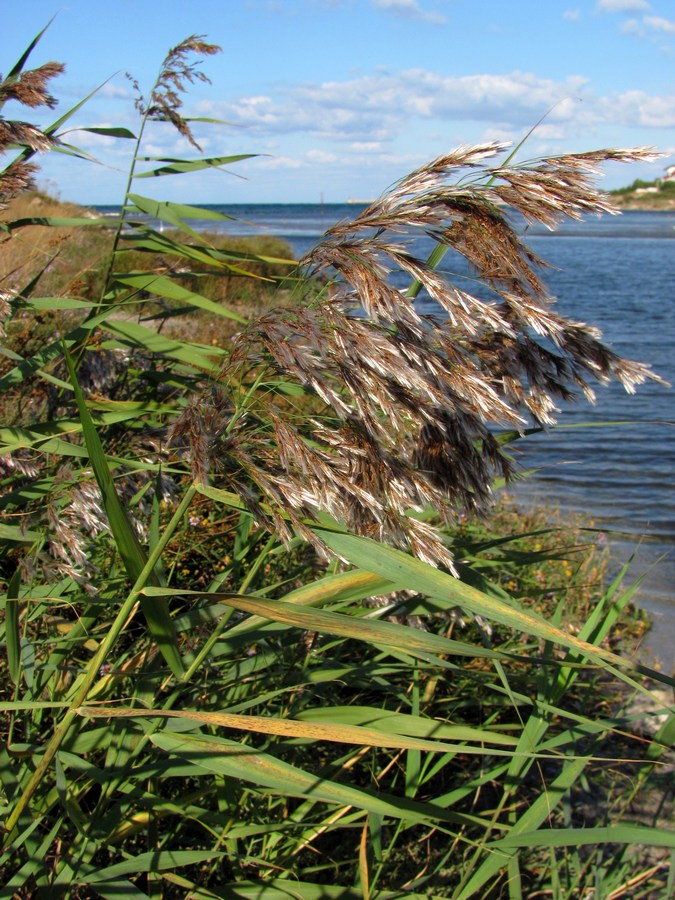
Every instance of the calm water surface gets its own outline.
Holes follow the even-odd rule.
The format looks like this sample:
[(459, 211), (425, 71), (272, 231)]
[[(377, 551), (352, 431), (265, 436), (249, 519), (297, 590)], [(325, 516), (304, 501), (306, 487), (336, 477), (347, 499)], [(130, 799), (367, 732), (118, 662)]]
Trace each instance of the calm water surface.
[[(630, 396), (617, 384), (597, 388), (597, 405), (581, 402), (564, 406), (559, 417), (559, 426), (542, 435), (530, 436), (517, 444), (522, 467), (538, 471), (510, 488), (509, 493), (524, 502), (539, 502), (589, 514), (608, 536), (615, 570), (637, 550), (627, 582), (646, 573), (638, 595), (639, 602), (651, 613), (654, 623), (644, 655), (657, 654), (668, 671), (675, 661), (675, 391), (649, 381)], [(606, 341), (623, 357), (648, 362), (665, 381), (675, 384), (675, 213), (627, 212), (618, 217), (592, 218), (580, 223), (567, 223), (554, 233), (535, 227), (526, 231), (527, 241), (535, 252), (555, 267), (544, 273), (562, 315), (600, 326)], [(330, 225), (359, 213), (358, 205), (289, 205), (216, 206), (237, 219), (218, 227), (232, 234), (274, 234), (286, 239), (298, 258), (307, 252)], [(424, 238), (413, 249), (426, 257), (432, 244)], [(457, 261), (447, 257), (443, 265), (464, 275)], [(434, 311), (432, 302), (419, 299), (425, 312)]]

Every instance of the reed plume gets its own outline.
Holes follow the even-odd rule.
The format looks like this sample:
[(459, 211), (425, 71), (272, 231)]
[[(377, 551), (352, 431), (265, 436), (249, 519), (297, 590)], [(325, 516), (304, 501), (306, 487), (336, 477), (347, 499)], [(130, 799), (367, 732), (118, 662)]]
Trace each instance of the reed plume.
[[(439, 530), (415, 515), (431, 504), (445, 524), (459, 511), (483, 510), (491, 503), (494, 477), (512, 478), (516, 470), (499, 437), (499, 430), (554, 425), (560, 401), (582, 395), (594, 401), (593, 384), (617, 378), (629, 392), (653, 374), (647, 365), (622, 359), (601, 341), (599, 330), (559, 314), (541, 276), (543, 263), (523, 242), (512, 213), (551, 228), (565, 218), (615, 211), (593, 183), (599, 165), (608, 160), (641, 160), (653, 157), (651, 149), (611, 150), (549, 158), (523, 165), (499, 164), (505, 145), (489, 144), (458, 149), (412, 172), (351, 221), (335, 224), (301, 263), (306, 279), (329, 278), (329, 286), (303, 308), (277, 309), (253, 322), (238, 338), (223, 377), (232, 399), (218, 401), (222, 419), (209, 452), (230, 486), (239, 491), (253, 515), (288, 538), (293, 528), (317, 544), (308, 522), (324, 510), (352, 531), (409, 548), (418, 558), (452, 567)], [(469, 262), (471, 278), (439, 270), (411, 254), (407, 238), (424, 234)], [(302, 386), (309, 396), (296, 408), (273, 382), (279, 376)], [(440, 315), (422, 314), (413, 299), (419, 287), (439, 305)], [(208, 467), (204, 440), (191, 440), (197, 473), (202, 480)], [(177, 435), (194, 429), (195, 410), (173, 429)]]
[[(0, 115), (0, 154), (4, 154), (9, 149), (23, 148), (22, 153), (8, 164), (0, 173), (0, 209), (4, 208), (11, 199), (23, 191), (34, 187), (34, 177), (38, 168), (26, 160), (35, 153), (48, 150), (57, 144), (58, 140), (54, 136), (27, 122), (7, 119)], [(7, 100), (13, 100), (31, 108), (42, 106), (53, 108), (58, 101), (48, 92), (48, 82), (63, 72), (65, 67), (60, 63), (50, 62), (32, 70), (12, 73), (4, 78), (0, 77), (0, 109)]]
[(211, 56), (221, 51), (218, 45), (207, 43), (201, 35), (192, 35), (171, 49), (164, 60), (157, 79), (149, 97), (144, 97), (140, 91), (137, 81), (128, 75), (137, 93), (135, 104), (136, 108), (145, 119), (162, 122), (170, 122), (192, 146), (201, 151), (188, 122), (179, 112), (183, 105), (182, 95), (188, 83), (201, 82), (210, 84), (210, 80), (198, 67), (200, 61), (192, 59), (192, 55), (201, 56)]

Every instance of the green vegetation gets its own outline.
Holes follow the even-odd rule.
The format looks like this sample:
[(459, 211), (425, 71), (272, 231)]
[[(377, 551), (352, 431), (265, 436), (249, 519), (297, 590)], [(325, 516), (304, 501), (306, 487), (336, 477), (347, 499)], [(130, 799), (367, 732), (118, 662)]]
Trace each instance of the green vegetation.
[(650, 188), (659, 188), (660, 186), (659, 182), (655, 181), (648, 182), (640, 179), (635, 179), (631, 185), (617, 189), (611, 192), (614, 195), (620, 195)]
[(619, 208), (627, 208), (662, 209), (666, 210), (675, 208), (675, 180), (663, 180), (645, 181), (637, 178), (631, 185), (610, 192), (611, 199)]
[[(17, 154), (0, 173), (3, 346), (0, 529), (2, 719), (0, 897), (350, 898), (652, 896), (673, 890), (668, 864), (675, 835), (662, 821), (675, 717), (668, 676), (636, 664), (616, 642), (643, 627), (620, 577), (606, 584), (604, 555), (583, 526), (556, 528), (542, 514), (519, 515), (501, 506), (485, 521), (495, 488), (515, 471), (508, 449), (530, 420), (536, 430), (553, 421), (554, 398), (614, 376), (629, 387), (651, 376), (647, 367), (617, 358), (588, 327), (552, 312), (532, 256), (503, 217), (502, 203), (547, 224), (603, 204), (588, 178), (589, 167), (618, 155), (608, 151), (519, 165), (494, 160), (500, 147), (461, 148), (412, 173), (353, 221), (333, 227), (301, 269), (276, 245), (235, 243), (192, 231), (193, 207), (152, 201), (134, 191), (142, 181), (236, 163), (237, 158), (150, 160), (142, 152), (146, 122), (164, 122), (195, 144), (176, 89), (202, 75), (193, 60), (218, 49), (193, 36), (169, 52), (150, 95), (138, 97), (139, 133), (113, 132), (134, 146), (123, 213), (113, 227), (24, 191), (32, 183), (34, 152), (51, 147), (69, 112), (46, 130), (16, 122), (0, 133), (0, 150)], [(431, 262), (412, 259), (397, 236), (416, 229), (432, 234), (442, 249), (463, 254), (496, 298), (488, 304), (439, 275)], [(52, 103), (45, 86), (61, 67), (25, 68), (36, 41), (0, 85), (0, 100)], [(410, 300), (425, 288), (449, 313), (443, 322), (419, 318)], [(409, 274), (408, 298), (389, 285), (391, 267)], [(169, 231), (154, 229), (141, 212), (165, 221)]]
[[(190, 266), (157, 250), (143, 252), (132, 249), (120, 254), (117, 267), (122, 275), (132, 276), (134, 272), (146, 272), (170, 278), (182, 289), (224, 305), (235, 314), (235, 318), (215, 317), (182, 302), (179, 297), (165, 297), (146, 292), (143, 314), (144, 323), (156, 321), (163, 334), (181, 336), (186, 328), (196, 342), (224, 344), (240, 329), (242, 321), (291, 299), (295, 283), (286, 281), (291, 266), (292, 250), (285, 241), (272, 237), (226, 237), (219, 233), (201, 232), (200, 240), (217, 251), (247, 259), (245, 272), (217, 269), (209, 259), (192, 260)], [(27, 224), (13, 229), (11, 242), (0, 243), (0, 278), (6, 286), (18, 286), (39, 276), (40, 293), (46, 296), (74, 298), (84, 303), (103, 294), (105, 274), (114, 239), (114, 226), (46, 226), (39, 224)], [(37, 329), (34, 309), (25, 309), (23, 315), (15, 315), (8, 326), (8, 337), (13, 350), (29, 357), (51, 341), (54, 330), (63, 330), (66, 321), (78, 318), (72, 310), (41, 309)], [(0, 215), (0, 223), (97, 218), (94, 211), (58, 201), (38, 191), (27, 191), (12, 200)], [(171, 229), (165, 234), (168, 240), (177, 242), (180, 232)]]

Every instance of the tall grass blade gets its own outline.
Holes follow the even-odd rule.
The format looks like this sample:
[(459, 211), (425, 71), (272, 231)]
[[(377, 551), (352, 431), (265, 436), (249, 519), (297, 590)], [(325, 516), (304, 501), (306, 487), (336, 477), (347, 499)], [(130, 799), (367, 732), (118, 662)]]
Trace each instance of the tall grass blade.
[(7, 80), (13, 80), (22, 72), (31, 54), (41, 39), (56, 17), (55, 14), (42, 29), (38, 33), (34, 39), (30, 43), (19, 59), (9, 71), (6, 76)]
[(529, 832), (511, 833), (506, 837), (492, 843), (492, 848), (549, 847), (578, 847), (596, 844), (630, 844), (640, 846), (664, 847), (675, 850), (675, 832), (667, 829), (629, 824), (621, 824), (616, 826), (577, 828), (552, 828)]
[(215, 859), (222, 858), (224, 852), (209, 850), (187, 850), (185, 851), (158, 851), (146, 852), (130, 858), (124, 861), (95, 871), (83, 878), (80, 883), (93, 885), (104, 881), (110, 884), (122, 876), (135, 875), (139, 873), (155, 873), (191, 865), (197, 865)]
[(300, 769), (252, 747), (222, 738), (181, 735), (161, 732), (150, 735), (150, 741), (166, 752), (180, 757), (193, 766), (197, 775), (199, 770), (213, 774), (221, 774), (281, 792), (283, 796), (303, 797), (340, 806), (352, 806), (365, 811), (423, 824), (443, 822), (470, 823), (473, 817), (447, 811), (431, 805), (389, 796), (382, 792), (377, 795)]
[[(516, 836), (526, 832), (530, 835), (538, 835), (542, 832), (533, 830), (550, 817), (566, 792), (578, 780), (589, 760), (581, 758), (566, 761), (562, 772), (541, 794), (537, 799), (509, 829), (509, 836)], [(459, 892), (455, 895), (454, 900), (468, 900), (473, 897), (480, 896), (477, 892), (483, 889), (488, 882), (503, 868), (510, 865), (514, 857), (515, 848), (521, 846), (533, 846), (533, 844), (503, 844), (500, 840), (486, 844), (481, 850), (487, 856), (481, 864), (476, 863), (469, 873), (470, 877), (464, 881)]]
[(554, 642), (579, 652), (589, 660), (599, 663), (610, 661), (618, 667), (633, 667), (625, 659), (572, 636), (551, 625), (531, 612), (516, 608), (495, 597), (486, 595), (460, 580), (394, 548), (360, 536), (323, 531), (317, 528), (326, 544), (338, 554), (360, 568), (388, 578), (401, 589), (409, 589), (422, 592), (451, 606), (457, 606), (518, 631), (535, 635), (545, 640)]
[(187, 596), (207, 596), (234, 608), (264, 618), (292, 625), (300, 629), (348, 637), (389, 648), (436, 664), (445, 668), (453, 666), (442, 657), (446, 655), (473, 658), (508, 659), (509, 655), (492, 649), (439, 636), (431, 633), (395, 623), (316, 609), (307, 610), (295, 604), (248, 595), (225, 593), (203, 594), (195, 592), (146, 587), (142, 593), (148, 597), (176, 594)]
[[(147, 558), (135, 531), (117, 494), (107, 460), (99, 437), (81, 391), (70, 355), (64, 345), (65, 357), (74, 390), (86, 447), (103, 499), (103, 503), (115, 543), (128, 575), (132, 582), (137, 582), (147, 562)], [(169, 611), (168, 603), (165, 598), (141, 599), (141, 608), (154, 639), (174, 675), (180, 679), (184, 671), (182, 659), (178, 649), (176, 632)]]
[[(164, 709), (140, 710), (122, 707), (86, 706), (78, 709), (77, 714), (85, 718), (138, 719), (177, 719), (211, 726), (264, 734), (367, 746), (446, 753), (482, 753), (511, 756), (514, 750), (505, 751), (492, 747), (474, 747), (466, 744), (467, 736), (478, 743), (513, 745), (513, 741), (498, 734), (458, 729), (457, 743), (451, 744), (445, 731), (446, 740), (431, 740), (407, 736), (403, 730), (396, 731), (332, 721), (280, 719), (272, 716), (254, 716), (217, 712), (204, 712), (193, 710), (168, 710)], [(437, 737), (430, 728), (430, 737)]]
[(17, 568), (9, 581), (5, 600), (4, 635), (10, 676), (15, 685), (19, 685), (21, 666), (21, 643), (19, 619), (19, 606), (20, 570)]
[(155, 157), (140, 157), (140, 161), (156, 161), (168, 164), (153, 170), (148, 170), (134, 174), (134, 178), (142, 178), (163, 176), (177, 174), (183, 174), (208, 168), (217, 168), (246, 159), (254, 158), (257, 154), (238, 154), (238, 155), (190, 160)]

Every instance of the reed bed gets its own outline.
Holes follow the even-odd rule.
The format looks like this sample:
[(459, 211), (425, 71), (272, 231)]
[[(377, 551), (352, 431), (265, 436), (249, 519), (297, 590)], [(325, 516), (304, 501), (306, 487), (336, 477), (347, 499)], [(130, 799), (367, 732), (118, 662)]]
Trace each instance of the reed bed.
[[(197, 64), (218, 49), (195, 35), (171, 49), (149, 94), (137, 96), (138, 132), (113, 135), (131, 142), (129, 183), (95, 278), (42, 293), (50, 268), (43, 249), (2, 276), (5, 363), (0, 378), (7, 425), (0, 429), (3, 720), (0, 772), (3, 830), (1, 897), (347, 898), (649, 896), (673, 890), (674, 833), (662, 820), (675, 723), (668, 675), (641, 666), (615, 646), (635, 589), (607, 582), (595, 546), (541, 522), (489, 529), (474, 517), (492, 506), (498, 486), (516, 475), (510, 444), (555, 422), (557, 402), (615, 377), (630, 391), (653, 374), (648, 365), (618, 358), (594, 327), (565, 318), (546, 291), (541, 264), (519, 237), (511, 213), (554, 227), (564, 217), (613, 211), (593, 180), (602, 161), (644, 159), (651, 150), (603, 151), (517, 164), (501, 144), (462, 147), (417, 169), (351, 222), (338, 223), (300, 264), (256, 248), (218, 244), (185, 224), (201, 212), (188, 204), (159, 203), (135, 192), (140, 180), (235, 164), (241, 157), (190, 157), (179, 163), (148, 158), (142, 149), (148, 121), (175, 128), (200, 152), (182, 108), (184, 87), (204, 76)], [(59, 132), (72, 110), (45, 129), (1, 119), (0, 151), (17, 153), (0, 174), (0, 200), (7, 205), (32, 184), (35, 152), (59, 148)], [(0, 99), (53, 106), (48, 86), (61, 66), (26, 67), (40, 35), (0, 84)], [(50, 211), (13, 217), (9, 206), (0, 226), (1, 251), (38, 227), (50, 245), (65, 223)], [(263, 314), (244, 315), (217, 290), (233, 281), (279, 290)], [(228, 339), (199, 341), (163, 331), (178, 310), (230, 327)], [(437, 268), (442, 254), (462, 254), (474, 272), (470, 285)], [(430, 261), (408, 253), (406, 236), (422, 232), (438, 242)], [(18, 341), (15, 322), (47, 322), (39, 345)], [(424, 291), (440, 304), (443, 316), (422, 316), (414, 301)], [(90, 233), (102, 224), (78, 213), (66, 225)], [(160, 218), (171, 230), (154, 230), (138, 212)], [(408, 276), (408, 290), (392, 287), (393, 272)], [(609, 685), (622, 685), (622, 702), (609, 702)], [(630, 705), (633, 695), (650, 698), (647, 710)]]

